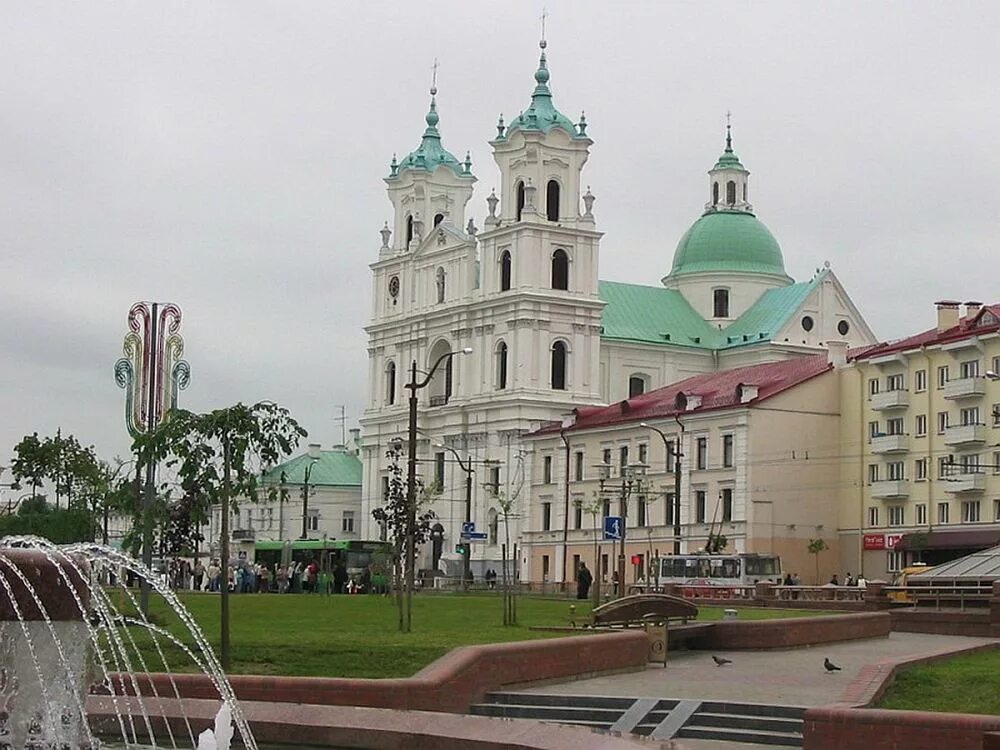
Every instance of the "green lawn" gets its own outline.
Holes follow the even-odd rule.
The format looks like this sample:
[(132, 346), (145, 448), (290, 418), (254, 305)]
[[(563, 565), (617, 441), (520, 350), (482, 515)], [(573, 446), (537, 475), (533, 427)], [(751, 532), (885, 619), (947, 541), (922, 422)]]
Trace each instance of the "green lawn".
[[(577, 623), (585, 620), (591, 609), (588, 602), (523, 596), (518, 600), (518, 627), (502, 627), (501, 599), (495, 595), (418, 595), (414, 600), (414, 632), (404, 635), (397, 630), (397, 612), (392, 599), (372, 596), (240, 595), (231, 596), (233, 673), (361, 677), (408, 677), (457, 646), (473, 644), (554, 637), (568, 633), (530, 630), (528, 626), (568, 626), (574, 604)], [(219, 597), (207, 594), (189, 594), (181, 597), (217, 652), (219, 638)], [(823, 612), (738, 607), (740, 619), (766, 619), (827, 614)], [(154, 620), (189, 643), (179, 619), (161, 602), (153, 602)], [(190, 664), (180, 648), (168, 643), (162, 647), (172, 671), (190, 671)], [(143, 634), (131, 628), (130, 634), (143, 645), (144, 656), (152, 670), (160, 668), (158, 657)], [(721, 620), (723, 607), (700, 607), (699, 620)]]
[(999, 715), (1000, 711), (1000, 649), (956, 657), (937, 664), (914, 667), (901, 673), (879, 704), (879, 708)]

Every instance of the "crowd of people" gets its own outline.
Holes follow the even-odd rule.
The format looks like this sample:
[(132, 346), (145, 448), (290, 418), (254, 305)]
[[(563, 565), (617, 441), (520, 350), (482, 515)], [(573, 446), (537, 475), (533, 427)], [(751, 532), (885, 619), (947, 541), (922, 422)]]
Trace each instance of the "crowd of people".
[(219, 559), (210, 559), (207, 565), (198, 560), (192, 563), (184, 559), (173, 559), (161, 573), (170, 587), (176, 590), (220, 592), (225, 584), (231, 593), (322, 593), (333, 594), (384, 593), (388, 585), (383, 576), (373, 575), (369, 568), (363, 569), (359, 575), (353, 575), (342, 565), (335, 566), (332, 571), (322, 571), (316, 560), (293, 562), (286, 566), (279, 563), (271, 565), (241, 559), (231, 562), (224, 571)]

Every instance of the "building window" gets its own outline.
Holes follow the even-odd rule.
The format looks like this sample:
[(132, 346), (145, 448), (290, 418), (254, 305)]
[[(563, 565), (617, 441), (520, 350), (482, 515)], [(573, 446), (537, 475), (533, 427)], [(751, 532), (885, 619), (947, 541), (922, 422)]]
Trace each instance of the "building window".
[(960, 414), (961, 426), (967, 426), (976, 425), (980, 424), (980, 416), (978, 407), (969, 407), (961, 409)]
[(905, 522), (905, 510), (903, 505), (893, 505), (888, 507), (888, 526), (903, 526)]
[(991, 406), (992, 423), (993, 427), (1000, 426), (1000, 403), (996, 403)]
[(840, 320), (837, 325), (837, 329), (838, 333), (842, 336), (846, 336), (850, 329), (850, 323), (846, 320)]
[(904, 554), (902, 551), (892, 550), (887, 552), (887, 572), (893, 573), (897, 573), (902, 570), (904, 559)]
[(610, 467), (611, 461), (611, 454), (612, 452), (610, 448), (605, 448), (602, 452), (602, 463)]
[(888, 419), (886, 423), (886, 434), (899, 436), (904, 434), (904, 421), (902, 417), (896, 418)]
[(578, 530), (582, 528), (583, 518), (583, 503), (579, 500), (574, 501), (574, 529)]
[(949, 367), (946, 365), (937, 367), (937, 385), (938, 389), (943, 389), (949, 381)]
[(697, 438), (696, 447), (696, 468), (702, 470), (707, 468), (707, 438), (701, 437)]
[(801, 325), (804, 331), (808, 333), (813, 329), (814, 325), (814, 321), (812, 317), (806, 314), (801, 320)]
[(547, 185), (546, 194), (546, 207), (547, 219), (550, 221), (558, 221), (560, 216), (559, 208), (560, 196), (560, 188), (559, 183), (555, 180), (550, 180)]
[(624, 476), (626, 467), (628, 464), (629, 452), (629, 448), (627, 445), (619, 447), (619, 472), (620, 476)]
[(713, 306), (715, 318), (729, 318), (729, 289), (713, 289)]
[(869, 464), (868, 471), (869, 483), (874, 483), (879, 481), (879, 466), (876, 464)]
[(442, 304), (445, 300), (446, 284), (446, 274), (443, 267), (439, 267), (436, 272), (436, 284), (437, 302)]
[(925, 391), (927, 387), (927, 375), (926, 370), (922, 369), (916, 371), (914, 376), (915, 388), (917, 392)]
[(734, 436), (731, 434), (727, 434), (722, 436), (723, 467), (730, 468), (734, 466)]
[(674, 472), (676, 461), (676, 444), (674, 440), (668, 440), (666, 443), (666, 472)]
[(551, 356), (551, 387), (555, 390), (566, 390), (567, 374), (567, 349), (565, 344), (561, 341), (557, 341), (552, 345)]
[(647, 465), (648, 453), (648, 445), (644, 443), (640, 443), (638, 446), (638, 463), (642, 465)]
[(436, 452), (434, 458), (434, 479), (436, 487), (439, 491), (444, 489), (445, 469), (445, 464), (446, 454), (443, 452)]
[(706, 518), (706, 492), (702, 490), (699, 490), (695, 492), (696, 498), (696, 523), (704, 523)]
[(1000, 521), (1000, 499), (995, 499), (993, 502), (993, 521)]
[(500, 467), (490, 467), (489, 474), (489, 490), (493, 496), (498, 496), (500, 489)]
[(628, 397), (631, 398), (643, 394), (646, 389), (646, 377), (642, 375), (631, 375), (629, 378), (629, 393)]
[(894, 374), (886, 377), (887, 392), (904, 390), (904, 376), (901, 374)]
[(388, 502), (390, 493), (390, 478), (387, 476), (381, 476), (382, 484), (382, 488), (381, 497), (383, 503)]
[(318, 531), (319, 527), (319, 512), (312, 510), (309, 512), (308, 523), (308, 530), (313, 531)]
[(515, 189), (516, 193), (516, 221), (520, 222), (522, 218), (522, 214), (525, 203), (525, 188), (524, 183), (519, 180), (516, 185)]
[(967, 378), (975, 378), (979, 376), (979, 360), (971, 360), (960, 363), (960, 377), (964, 379)]
[(732, 488), (723, 488), (721, 492), (722, 504), (722, 522), (731, 522), (733, 515), (733, 492)]
[(927, 458), (916, 459), (914, 463), (915, 476), (916, 480), (927, 480)]
[(994, 474), (1000, 474), (1000, 452), (994, 452), (992, 455), (992, 469)]
[(980, 501), (962, 501), (962, 519), (963, 523), (976, 523), (980, 522), (980, 509), (981, 505)]
[(937, 430), (938, 434), (943, 434), (946, 430), (948, 426), (949, 419), (948, 418), (948, 412), (938, 412), (937, 417)]
[(344, 511), (342, 518), (342, 532), (347, 533), (354, 533), (354, 511)]
[(953, 456), (951, 455), (943, 456), (938, 458), (938, 474), (939, 478), (944, 478), (950, 476), (952, 473), (951, 469), (953, 462)]
[(637, 517), (636, 526), (643, 527), (647, 525), (647, 505), (645, 500), (639, 499), (637, 502)]
[(668, 525), (674, 525), (674, 520), (675, 498), (675, 493), (671, 492), (667, 492), (665, 495), (665, 523)]
[(396, 392), (396, 366), (394, 362), (390, 361), (386, 367), (386, 393), (385, 398), (387, 405), (394, 405)]
[(869, 439), (874, 438), (879, 436), (882, 434), (879, 423), (878, 421), (870, 421), (869, 424)]
[(728, 181), (726, 187), (726, 198), (727, 204), (732, 205), (736, 204), (736, 198), (737, 194), (736, 189), (736, 185), (735, 181)]
[(979, 454), (970, 454), (966, 455), (961, 455), (960, 462), (962, 473), (979, 473), (981, 467)]
[(871, 527), (877, 527), (879, 524), (879, 511), (878, 507), (868, 507), (868, 525)]
[(551, 288), (557, 290), (568, 290), (569, 259), (567, 253), (561, 249), (556, 249), (552, 255), (551, 260)]
[(583, 451), (578, 451), (575, 453), (574, 474), (574, 481), (583, 481), (584, 477), (584, 465), (585, 455)]
[(550, 569), (550, 555), (542, 555), (542, 578), (544, 583), (547, 583), (549, 581)]
[(496, 350), (497, 384), (497, 388), (502, 390), (507, 388), (508, 365), (508, 348), (505, 342), (501, 341), (498, 345)]
[(915, 506), (916, 517), (916, 521), (917, 525), (926, 525), (927, 521), (927, 504), (921, 503)]
[(608, 499), (604, 499), (602, 502), (602, 516), (606, 518), (611, 515), (611, 501)]
[(542, 514), (542, 530), (547, 531), (551, 530), (551, 502), (544, 502), (541, 504)]
[(904, 472), (904, 462), (900, 461), (896, 462), (892, 462), (887, 465), (888, 475), (888, 480), (901, 481), (905, 479)]
[(915, 416), (915, 433), (917, 437), (926, 436), (927, 432), (927, 418), (926, 414), (920, 414)]
[(413, 216), (408, 214), (406, 221), (406, 242), (408, 247), (413, 238)]
[(878, 378), (871, 378), (868, 382), (868, 386), (869, 394), (872, 395), (876, 394), (880, 392), (880, 384)]
[(500, 260), (500, 291), (507, 291), (511, 289), (511, 279), (512, 261), (510, 252), (505, 250), (501, 253)]
[(582, 557), (578, 554), (573, 555), (572, 577), (572, 581), (576, 582), (577, 580), (579, 568), (580, 566), (581, 558)]
[(714, 181), (712, 189), (712, 205), (715, 206), (719, 203), (719, 183)]
[(543, 483), (548, 484), (552, 483), (552, 456), (543, 456)]
[(949, 524), (949, 504), (946, 502), (938, 503), (938, 524)]

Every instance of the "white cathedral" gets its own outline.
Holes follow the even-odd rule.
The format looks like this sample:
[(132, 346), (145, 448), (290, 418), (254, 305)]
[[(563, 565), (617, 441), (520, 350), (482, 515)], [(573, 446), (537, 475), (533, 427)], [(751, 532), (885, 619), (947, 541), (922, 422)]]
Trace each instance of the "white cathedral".
[(480, 531), (490, 530), (487, 543), (473, 545), (472, 567), (479, 578), (487, 567), (499, 568), (498, 494), (513, 501), (511, 539), (517, 541), (517, 520), (528, 516), (532, 454), (520, 436), (544, 423), (562, 419), (576, 407), (614, 402), (697, 374), (816, 353), (833, 340), (855, 347), (875, 343), (874, 335), (829, 266), (798, 284), (786, 274), (781, 250), (773, 235), (757, 218), (749, 199), (748, 172), (733, 151), (728, 125), (725, 150), (709, 172), (709, 195), (701, 215), (680, 239), (670, 270), (657, 286), (598, 280), (600, 239), (591, 191), (581, 194), (581, 178), (592, 144), (583, 115), (575, 124), (554, 107), (544, 41), (529, 106), (508, 125), (501, 119), (490, 145), (501, 174), (500, 193), (487, 196), (488, 215), (480, 232), (465, 212), (476, 182), (468, 154), (462, 162), (442, 145), (434, 87), (421, 144), (398, 163), (394, 156), (386, 182), (394, 218), (382, 230), (382, 245), (372, 265), (373, 307), (368, 327), (369, 399), (361, 424), (363, 431), (362, 538), (378, 539), (381, 532), (370, 512), (385, 501), (388, 447), (407, 439), (407, 384), (414, 363), (420, 378), (446, 353), (452, 352), (419, 395), (418, 472), (426, 483), (440, 482), (440, 494), (433, 506), (439, 524), (436, 541), (423, 549), (420, 567), (442, 569), (460, 558), (454, 552), (465, 516), (466, 468), (473, 468), (471, 517)]

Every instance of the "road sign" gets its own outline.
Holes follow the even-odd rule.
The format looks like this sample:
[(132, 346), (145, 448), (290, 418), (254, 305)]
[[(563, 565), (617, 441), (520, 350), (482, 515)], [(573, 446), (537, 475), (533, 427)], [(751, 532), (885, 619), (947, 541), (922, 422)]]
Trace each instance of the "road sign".
[(464, 522), (462, 525), (462, 534), (469, 534), (475, 532), (475, 522)]
[(622, 539), (625, 526), (623, 518), (618, 516), (608, 516), (604, 518), (604, 540), (618, 540)]
[(485, 532), (472, 532), (470, 533), (462, 533), (460, 538), (464, 541), (485, 541), (489, 535)]

